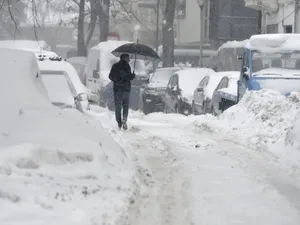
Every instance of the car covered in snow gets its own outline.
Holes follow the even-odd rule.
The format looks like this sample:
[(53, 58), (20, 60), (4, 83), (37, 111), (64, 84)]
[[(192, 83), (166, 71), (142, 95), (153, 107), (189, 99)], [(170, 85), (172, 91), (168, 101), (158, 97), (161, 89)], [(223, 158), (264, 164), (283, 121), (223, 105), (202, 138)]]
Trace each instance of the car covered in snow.
[(194, 68), (192, 69), (182, 70), (175, 73), (169, 80), (165, 94), (164, 101), (164, 113), (178, 113), (186, 115), (190, 115), (192, 112), (192, 103), (193, 99), (194, 91), (201, 80), (206, 76), (210, 74), (215, 72), (214, 70), (207, 68)]
[(68, 58), (66, 61), (73, 65), (73, 66), (76, 70), (79, 77), (82, 83), (82, 84), (86, 85), (86, 77), (85, 70), (87, 63), (87, 57), (70, 57), (72, 58)]
[(39, 68), (43, 83), (48, 93), (49, 98), (53, 105), (58, 106), (62, 108), (76, 108), (80, 111), (83, 112), (90, 109), (88, 99), (89, 90), (82, 84), (74, 67), (69, 63), (65, 61), (54, 60), (45, 60), (41, 61), (38, 61)]
[(208, 113), (212, 113), (212, 100), (214, 92), (223, 77), (224, 78), (227, 74), (222, 72), (218, 72), (216, 73), (212, 73), (204, 77), (201, 81), (197, 87), (194, 92), (193, 100), (192, 109), (194, 115), (204, 114)]
[(219, 115), (220, 114), (233, 105), (236, 104), (237, 99), (237, 95), (238, 81), (240, 72), (238, 71), (228, 71), (224, 72), (219, 72), (218, 75), (223, 76), (219, 83), (215, 89), (212, 98), (211, 113), (215, 115)]
[(157, 112), (161, 111), (161, 113), (164, 109), (164, 98), (168, 83), (171, 76), (178, 71), (182, 70), (184, 68), (178, 67), (167, 67), (163, 68), (160, 68), (155, 71), (151, 76), (148, 83), (142, 93), (142, 111), (146, 114), (153, 112)]
[(245, 48), (244, 54), (239, 58), (243, 60), (238, 87), (238, 95), (237, 102), (241, 99), (247, 90), (252, 91), (264, 89), (269, 89), (277, 91), (284, 95), (288, 95), (294, 91), (300, 91), (300, 46), (299, 42), (300, 38), (300, 34), (265, 34), (261, 35), (252, 35), (248, 43)]

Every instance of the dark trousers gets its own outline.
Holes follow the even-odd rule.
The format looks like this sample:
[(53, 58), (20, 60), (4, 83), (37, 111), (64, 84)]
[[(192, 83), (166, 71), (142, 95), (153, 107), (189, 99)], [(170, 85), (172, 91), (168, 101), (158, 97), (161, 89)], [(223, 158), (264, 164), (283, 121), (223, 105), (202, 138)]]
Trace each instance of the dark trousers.
[(121, 111), (123, 108), (123, 121), (125, 121), (126, 122), (128, 117), (129, 103), (130, 92), (126, 92), (126, 91), (123, 92), (117, 91), (114, 92), (115, 111), (115, 117), (117, 122), (120, 123), (122, 122)]

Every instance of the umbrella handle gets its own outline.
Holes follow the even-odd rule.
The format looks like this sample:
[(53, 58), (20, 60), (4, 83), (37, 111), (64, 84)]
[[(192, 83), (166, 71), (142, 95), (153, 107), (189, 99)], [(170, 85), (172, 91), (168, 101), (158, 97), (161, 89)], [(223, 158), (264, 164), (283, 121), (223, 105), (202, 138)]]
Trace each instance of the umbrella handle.
[(133, 74), (135, 72), (136, 60), (136, 53), (135, 55), (135, 59), (134, 63)]
[[(135, 58), (134, 65), (133, 74), (135, 72), (136, 60), (136, 55), (138, 54), (135, 54)], [(137, 39), (137, 43), (139, 43), (139, 39)]]

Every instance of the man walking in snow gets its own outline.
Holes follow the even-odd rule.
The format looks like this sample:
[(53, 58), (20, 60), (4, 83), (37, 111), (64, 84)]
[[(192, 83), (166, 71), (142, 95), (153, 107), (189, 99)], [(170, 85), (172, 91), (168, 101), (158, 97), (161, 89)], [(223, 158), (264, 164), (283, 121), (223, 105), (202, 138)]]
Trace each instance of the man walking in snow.
[[(135, 74), (131, 72), (131, 68), (129, 64), (130, 60), (128, 54), (122, 54), (120, 57), (120, 61), (114, 64), (111, 69), (109, 76), (109, 78), (113, 83), (114, 96), (115, 110), (115, 117), (119, 128), (123, 127), (126, 131), (127, 127), (127, 122), (129, 107), (129, 100), (131, 88), (131, 81), (135, 78)], [(123, 108), (123, 120), (122, 118), (121, 111)]]

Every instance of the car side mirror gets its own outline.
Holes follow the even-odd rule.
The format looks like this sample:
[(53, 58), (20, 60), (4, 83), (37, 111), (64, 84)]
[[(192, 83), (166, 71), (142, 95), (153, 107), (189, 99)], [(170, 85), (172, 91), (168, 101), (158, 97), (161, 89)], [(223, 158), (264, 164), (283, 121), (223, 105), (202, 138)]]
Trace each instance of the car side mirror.
[(93, 70), (93, 78), (98, 79), (100, 78), (99, 71), (95, 70)]
[(74, 99), (76, 101), (80, 102), (84, 101), (88, 101), (88, 95), (84, 93), (80, 93), (82, 94), (78, 94)]
[(248, 81), (249, 79), (249, 75), (247, 74), (248, 68), (246, 67), (244, 67), (242, 71), (243, 75), (243, 78)]

